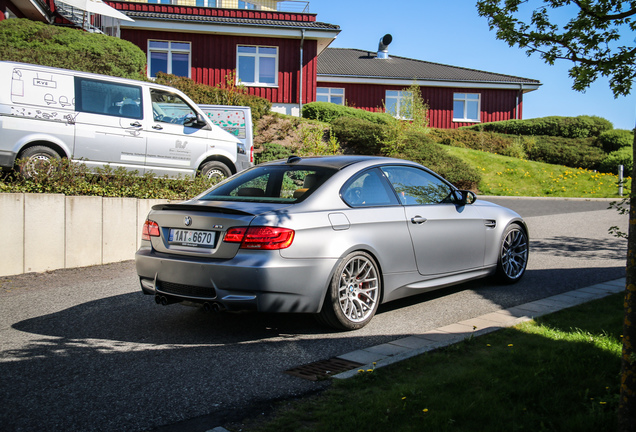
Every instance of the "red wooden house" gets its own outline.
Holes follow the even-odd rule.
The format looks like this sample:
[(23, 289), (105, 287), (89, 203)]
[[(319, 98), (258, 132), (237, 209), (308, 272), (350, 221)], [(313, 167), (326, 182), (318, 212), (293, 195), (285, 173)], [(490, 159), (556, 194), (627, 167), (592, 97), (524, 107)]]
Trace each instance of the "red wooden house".
[(189, 77), (200, 83), (216, 85), (232, 79), (246, 87), (249, 93), (266, 98), (272, 102), (274, 111), (298, 115), (303, 104), (318, 100), (348, 105), (373, 111), (386, 110), (398, 116), (403, 116), (403, 103), (410, 95), (404, 90), (416, 82), (420, 86), (423, 98), (429, 105), (430, 124), (434, 127), (451, 128), (473, 123), (521, 118), (523, 94), (540, 86), (539, 81), (388, 55), (389, 35), (383, 38), (377, 53), (351, 49), (333, 49), (328, 47), (340, 31), (339, 26), (317, 21), (315, 14), (309, 12), (309, 3), (302, 1), (254, 0), (150, 0), (146, 2), (85, 0), (0, 0), (0, 10), (9, 16), (23, 17), (64, 25), (73, 25), (91, 31), (99, 31), (133, 42), (146, 53), (148, 60), (147, 70), (150, 77), (161, 71)]

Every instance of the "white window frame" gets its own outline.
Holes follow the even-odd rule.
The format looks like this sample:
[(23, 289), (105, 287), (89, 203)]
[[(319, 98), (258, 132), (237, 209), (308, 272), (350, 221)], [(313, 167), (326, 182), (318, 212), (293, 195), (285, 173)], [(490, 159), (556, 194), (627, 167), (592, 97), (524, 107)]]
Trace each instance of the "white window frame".
[[(345, 88), (317, 87), (317, 99), (319, 95), (327, 97), (327, 101), (331, 103), (335, 103), (335, 104), (345, 106)], [(332, 97), (338, 97), (342, 99), (342, 103), (337, 103), (332, 101)], [(340, 92), (342, 93), (335, 93)]]
[[(162, 40), (156, 39), (148, 39), (148, 62), (147, 73), (149, 78), (154, 79), (151, 74), (152, 74), (151, 68), (152, 54), (153, 52), (160, 53), (167, 53), (168, 57), (167, 68), (169, 69), (165, 73), (172, 74), (172, 53), (183, 54), (188, 54), (188, 73), (187, 78), (191, 78), (191, 70), (192, 52), (191, 54), (192, 43), (187, 41)], [(168, 48), (163, 48), (151, 47), (151, 42), (161, 42), (168, 43)], [(187, 44), (189, 48), (188, 49), (176, 48), (171, 47), (173, 43)]]
[[(392, 115), (397, 118), (403, 120), (410, 120), (413, 118), (406, 116), (402, 116), (402, 111), (406, 108), (402, 106), (402, 101), (408, 98), (412, 101), (413, 95), (411, 91), (405, 90), (394, 90), (386, 89), (385, 92), (385, 112)], [(387, 110), (388, 102), (390, 100), (395, 100), (396, 112), (394, 113)], [(398, 95), (389, 95), (389, 92), (396, 92)]]
[[(465, 122), (478, 123), (482, 121), (480, 119), (481, 115), (481, 93), (453, 93), (453, 122)], [(470, 102), (472, 104), (477, 103), (477, 114), (478, 118), (474, 119), (468, 117), (468, 106)], [(462, 117), (457, 117), (455, 110), (455, 101), (459, 101), (463, 102), (463, 110)], [(476, 100), (473, 98), (469, 99), (469, 96), (477, 96)]]
[[(278, 87), (279, 71), (279, 46), (269, 46), (253, 45), (241, 44), (236, 46), (236, 85), (243, 85), (249, 87)], [(274, 83), (269, 83), (261, 82), (259, 74), (260, 69), (259, 67), (261, 58), (274, 58), (275, 60)], [(254, 74), (255, 82), (247, 82), (240, 79), (239, 72), (239, 62), (241, 57), (252, 57), (255, 59), (254, 64)], [(242, 47), (256, 47), (256, 53), (240, 53), (239, 50)], [(259, 53), (259, 48), (272, 48), (276, 50), (276, 54)]]

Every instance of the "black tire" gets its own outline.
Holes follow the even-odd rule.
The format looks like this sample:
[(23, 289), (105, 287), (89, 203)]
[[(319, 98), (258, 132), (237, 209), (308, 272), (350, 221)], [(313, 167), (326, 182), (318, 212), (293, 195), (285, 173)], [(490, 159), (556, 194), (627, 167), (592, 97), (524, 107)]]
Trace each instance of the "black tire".
[(505, 230), (500, 243), (496, 277), (502, 283), (510, 284), (518, 282), (525, 273), (529, 254), (529, 243), (526, 231), (519, 224), (511, 224)]
[(231, 176), (232, 174), (231, 170), (227, 166), (221, 162), (217, 161), (209, 161), (204, 163), (201, 167), (200, 171), (200, 175), (207, 178), (211, 180), (215, 180), (220, 181)]
[(61, 156), (55, 151), (49, 147), (40, 145), (28, 148), (19, 154), (18, 159), (26, 160), (26, 163), (20, 165), (19, 169), (21, 174), (26, 177), (30, 178), (36, 175), (43, 175), (50, 174), (53, 169), (51, 162), (53, 160), (60, 160)]
[(381, 276), (378, 266), (373, 258), (368, 253), (359, 251), (347, 255), (339, 264), (334, 275), (321, 311), (317, 318), (322, 323), (340, 330), (354, 330), (362, 328), (370, 322), (377, 310), (380, 301), (381, 289)]

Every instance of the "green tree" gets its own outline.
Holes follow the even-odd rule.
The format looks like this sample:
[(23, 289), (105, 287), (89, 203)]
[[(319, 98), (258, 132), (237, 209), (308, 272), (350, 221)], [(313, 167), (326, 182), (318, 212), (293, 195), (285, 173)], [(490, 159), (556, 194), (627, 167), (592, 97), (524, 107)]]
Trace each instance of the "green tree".
[[(510, 45), (525, 49), (528, 55), (538, 54), (546, 63), (553, 65), (558, 59), (574, 62), (568, 73), (573, 80), (573, 89), (583, 91), (601, 76), (608, 78), (610, 88), (615, 97), (630, 94), (636, 73), (636, 46), (621, 46), (619, 39), (622, 30), (632, 34), (636, 29), (636, 22), (632, 19), (636, 13), (636, 1), (598, 0), (478, 0), (477, 7), (479, 15), (487, 18), (491, 30), (495, 28), (497, 37)], [(630, 191), (628, 246), (626, 269), (625, 314), (624, 322), (619, 415), (619, 431), (636, 431), (636, 353), (633, 348), (636, 343), (636, 201)]]

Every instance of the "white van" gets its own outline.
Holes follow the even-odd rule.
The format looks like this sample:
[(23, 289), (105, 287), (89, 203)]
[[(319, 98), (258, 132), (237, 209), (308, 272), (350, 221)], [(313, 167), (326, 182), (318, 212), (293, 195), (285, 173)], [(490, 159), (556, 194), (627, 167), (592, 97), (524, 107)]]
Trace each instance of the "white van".
[(226, 177), (253, 165), (250, 152), (240, 140), (212, 123), (202, 111), (183, 93), (173, 88), (139, 81), (35, 65), (11, 62), (0, 62), (0, 157), (0, 167), (12, 168), (17, 159), (29, 159), (26, 171), (40, 161), (63, 157), (82, 162), (90, 168), (108, 165), (137, 171), (141, 174), (151, 171), (160, 176), (199, 175), (210, 177)]

